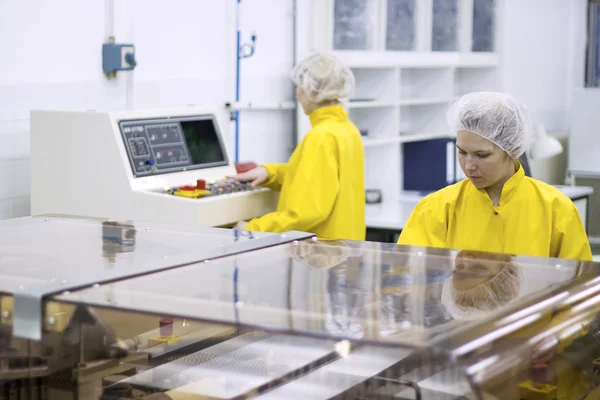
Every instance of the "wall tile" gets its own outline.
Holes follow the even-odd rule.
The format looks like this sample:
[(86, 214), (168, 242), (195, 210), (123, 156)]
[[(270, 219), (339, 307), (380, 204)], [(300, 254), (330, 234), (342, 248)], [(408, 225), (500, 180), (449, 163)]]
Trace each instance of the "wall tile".
[(30, 196), (22, 196), (14, 198), (14, 205), (13, 210), (14, 218), (23, 217), (31, 215), (30, 208), (31, 210), (30, 203)]
[(15, 140), (15, 134), (0, 134), (0, 161), (12, 160), (14, 158)]
[(30, 195), (31, 191), (30, 184), (30, 158), (22, 158), (14, 160), (14, 197), (26, 196)]
[(0, 199), (8, 199), (14, 196), (14, 160), (8, 160), (6, 161), (0, 161)]
[(13, 218), (14, 216), (13, 198), (9, 198), (11, 199), (1, 199), (0, 202), (0, 220)]
[(13, 86), (5, 85), (0, 85), (0, 121), (6, 121), (11, 120), (15, 118), (15, 95)]
[(14, 151), (13, 156), (15, 159), (24, 158), (30, 158), (30, 134), (28, 130), (24, 132), (18, 132), (14, 134)]

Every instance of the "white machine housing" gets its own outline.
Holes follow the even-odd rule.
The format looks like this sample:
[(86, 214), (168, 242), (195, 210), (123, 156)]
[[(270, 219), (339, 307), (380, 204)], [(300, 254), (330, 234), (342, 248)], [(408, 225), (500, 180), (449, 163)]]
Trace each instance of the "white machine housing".
[[(235, 163), (231, 160), (214, 111), (209, 109), (187, 108), (176, 110), (140, 110), (116, 112), (78, 111), (45, 111), (35, 110), (31, 112), (31, 215), (52, 214), (66, 214), (125, 220), (143, 220), (172, 223), (190, 223), (202, 226), (227, 226), (241, 220), (247, 220), (274, 211), (279, 193), (263, 188), (200, 198), (187, 198), (166, 193), (165, 188), (174, 188), (184, 185), (195, 185), (198, 179), (209, 181), (222, 179), (236, 174)], [(224, 160), (203, 166), (191, 165), (156, 170), (158, 165), (150, 166), (139, 174), (129, 156), (133, 151), (121, 129), (122, 123), (135, 122), (170, 121), (176, 131), (176, 121), (188, 119), (212, 119), (221, 148)], [(187, 143), (179, 123), (180, 135), (187, 149)]]

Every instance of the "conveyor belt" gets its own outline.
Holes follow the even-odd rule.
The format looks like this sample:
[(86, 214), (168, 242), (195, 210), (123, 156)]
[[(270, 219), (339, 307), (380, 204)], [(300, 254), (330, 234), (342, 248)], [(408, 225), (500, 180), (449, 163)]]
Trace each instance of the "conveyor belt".
[(247, 334), (237, 337), (150, 370), (145, 371), (121, 382), (153, 389), (167, 391), (186, 392), (216, 398), (233, 398), (265, 389), (282, 377), (297, 373), (308, 365), (326, 362), (335, 356), (334, 342), (309, 338), (278, 335), (271, 336)]
[(409, 355), (412, 351), (405, 349), (396, 349), (365, 347), (356, 350), (345, 357), (340, 358), (309, 373), (287, 384), (281, 386), (259, 397), (261, 399), (289, 399), (293, 398), (317, 400), (331, 398), (355, 386), (388, 368), (394, 365)]

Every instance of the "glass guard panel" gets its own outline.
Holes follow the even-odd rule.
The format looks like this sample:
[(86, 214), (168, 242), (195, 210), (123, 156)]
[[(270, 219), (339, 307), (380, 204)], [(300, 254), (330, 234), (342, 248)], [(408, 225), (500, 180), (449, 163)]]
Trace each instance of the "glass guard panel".
[[(385, 348), (348, 341), (334, 341), (328, 339), (236, 328), (231, 326), (176, 319), (171, 320), (154, 316), (48, 302), (46, 312), (72, 312), (72, 317), (65, 326), (57, 323), (47, 326), (41, 342), (13, 343), (13, 360), (19, 359), (22, 367), (31, 364), (35, 368), (23, 369), (14, 364), (0, 370), (4, 384), (0, 389), (44, 392), (47, 399), (133, 399), (156, 400), (268, 398), (275, 399), (307, 398), (312, 399), (350, 398), (355, 399), (389, 398), (408, 399), (458, 399), (471, 391), (461, 368), (438, 355), (427, 352), (413, 352), (403, 348)], [(148, 331), (154, 323), (159, 328)], [(150, 346), (137, 346), (144, 342)]]
[(373, 243), (347, 242), (321, 242), (309, 240), (260, 250), (105, 285), (55, 297), (61, 301), (193, 319), (282, 332), (375, 343), (401, 344), (410, 347), (426, 347), (461, 329), (529, 299), (531, 295), (546, 297), (549, 289), (577, 278), (579, 263), (546, 259), (464, 251), (458, 252), (440, 249), (423, 249)]
[(400, 51), (410, 51), (414, 50), (415, 44), (415, 0), (387, 0), (387, 19), (386, 46), (387, 50)]
[(433, 0), (432, 42), (432, 51), (457, 51), (458, 20), (458, 4), (457, 0)]
[(492, 52), (495, 50), (494, 45), (495, 37), (494, 33), (495, 29), (495, 0), (474, 0), (473, 7), (473, 36), (472, 51), (477, 52)]
[(203, 249), (219, 248), (241, 241), (268, 236), (269, 234), (242, 232), (226, 229), (183, 227), (151, 223), (119, 222), (53, 217), (51, 218), (31, 218), (11, 220), (0, 223), (0, 293), (14, 293), (22, 286), (28, 286), (62, 280), (75, 281), (91, 276), (101, 277), (105, 272), (121, 269), (125, 270), (158, 263), (164, 263), (172, 256), (190, 254)]
[(375, 4), (372, 0), (335, 0), (334, 11), (334, 49), (339, 50), (370, 50), (372, 46), (374, 28)]

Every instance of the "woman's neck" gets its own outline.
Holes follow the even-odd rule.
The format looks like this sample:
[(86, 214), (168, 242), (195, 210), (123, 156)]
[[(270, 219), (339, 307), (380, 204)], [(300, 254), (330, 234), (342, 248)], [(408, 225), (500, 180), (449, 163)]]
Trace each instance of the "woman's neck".
[(518, 169), (518, 164), (515, 162), (513, 168), (500, 180), (495, 184), (491, 186), (486, 188), (486, 190), (491, 199), (494, 206), (498, 206), (501, 196), (503, 188), (506, 182), (515, 174)]

